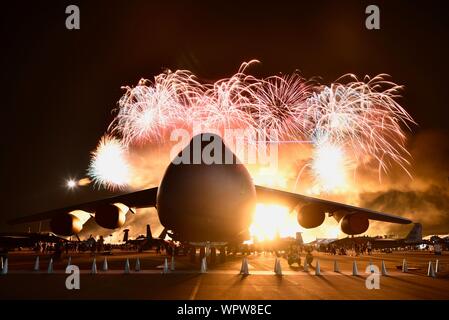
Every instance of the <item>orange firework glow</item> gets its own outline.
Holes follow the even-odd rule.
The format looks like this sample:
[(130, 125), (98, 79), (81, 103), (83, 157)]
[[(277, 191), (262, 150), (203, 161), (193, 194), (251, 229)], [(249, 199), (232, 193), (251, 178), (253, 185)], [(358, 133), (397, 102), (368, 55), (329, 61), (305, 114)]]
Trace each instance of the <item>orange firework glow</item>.
[[(297, 211), (291, 211), (286, 207), (276, 204), (266, 204), (258, 203), (255, 211), (253, 215), (253, 220), (249, 230), (252, 239), (257, 241), (272, 240), (278, 235), (282, 238), (289, 237), (295, 237), (297, 232), (301, 232), (305, 243), (313, 241), (317, 238), (337, 238), (341, 232), (338, 223), (332, 218), (327, 218), (320, 227), (312, 229), (306, 229), (300, 226), (297, 221)], [(287, 185), (287, 179), (275, 169), (270, 168), (261, 168), (252, 172), (255, 183), (269, 187), (273, 187), (282, 189), (286, 189)]]

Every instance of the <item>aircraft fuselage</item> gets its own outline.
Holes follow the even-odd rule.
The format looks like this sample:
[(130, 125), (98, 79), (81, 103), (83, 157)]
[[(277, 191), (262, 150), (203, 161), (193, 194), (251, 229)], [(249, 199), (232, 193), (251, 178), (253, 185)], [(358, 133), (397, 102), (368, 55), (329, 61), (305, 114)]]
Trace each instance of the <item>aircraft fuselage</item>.
[[(166, 170), (158, 190), (156, 206), (160, 221), (164, 227), (173, 232), (176, 240), (200, 241), (240, 241), (249, 238), (248, 231), (256, 203), (256, 191), (251, 177), (244, 165), (238, 162), (235, 156), (224, 144), (219, 136), (208, 133), (205, 140), (204, 134), (193, 137), (192, 141), (178, 156), (183, 152), (187, 152), (192, 155), (194, 140), (203, 138), (201, 144), (201, 150), (208, 147), (208, 139), (218, 141), (222, 152), (221, 156), (223, 160), (226, 154), (232, 153), (234, 161), (230, 163), (216, 163), (206, 164), (203, 160), (198, 164), (192, 162), (175, 164), (173, 160)], [(211, 151), (212, 155), (217, 149)]]

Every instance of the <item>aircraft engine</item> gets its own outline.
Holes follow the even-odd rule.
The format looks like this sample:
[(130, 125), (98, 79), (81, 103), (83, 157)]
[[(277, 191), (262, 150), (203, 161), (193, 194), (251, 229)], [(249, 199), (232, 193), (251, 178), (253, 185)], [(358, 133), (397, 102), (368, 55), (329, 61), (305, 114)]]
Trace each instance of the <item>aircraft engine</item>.
[(314, 228), (320, 226), (324, 222), (325, 216), (325, 212), (327, 211), (326, 207), (319, 204), (312, 203), (310, 204), (306, 204), (299, 208), (297, 216), (298, 223), (305, 228)]
[(369, 226), (369, 221), (365, 214), (361, 213), (349, 213), (351, 214), (346, 214), (340, 221), (340, 227), (343, 232), (349, 235), (354, 235), (361, 234), (367, 231), (367, 230)]
[(82, 230), (83, 224), (81, 220), (76, 216), (70, 213), (65, 213), (67, 214), (62, 214), (55, 217), (50, 221), (50, 225), (51, 231), (58, 235), (65, 236), (70, 236), (74, 234), (78, 233)]
[(102, 227), (109, 229), (113, 229), (120, 228), (125, 223), (126, 219), (126, 213), (128, 212), (129, 208), (125, 205), (121, 203), (115, 203), (113, 204), (106, 204), (98, 207), (95, 213), (95, 219), (96, 223)]

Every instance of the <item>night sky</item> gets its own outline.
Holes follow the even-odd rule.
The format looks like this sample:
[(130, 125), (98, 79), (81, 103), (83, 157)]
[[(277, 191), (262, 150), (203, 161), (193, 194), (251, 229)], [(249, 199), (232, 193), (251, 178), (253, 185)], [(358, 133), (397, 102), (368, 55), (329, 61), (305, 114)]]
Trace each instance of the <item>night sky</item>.
[[(0, 231), (13, 230), (4, 223), (11, 218), (103, 197), (109, 193), (88, 187), (69, 192), (65, 187), (65, 178), (84, 178), (90, 154), (112, 119), (111, 111), (123, 92), (121, 85), (136, 85), (140, 78), (151, 78), (165, 69), (189, 69), (206, 82), (233, 75), (243, 61), (258, 59), (262, 63), (250, 69), (254, 75), (267, 76), (281, 72), (290, 73), (297, 69), (306, 77), (321, 76), (323, 83), (328, 83), (349, 72), (359, 76), (389, 73), (395, 82), (405, 86), (404, 97), (399, 101), (420, 125), (413, 128), (413, 135), (432, 131), (439, 132), (442, 139), (449, 138), (447, 131), (449, 91), (448, 87), (449, 21), (443, 1), (313, 1), (265, 1), (184, 1), (177, 3), (146, 1), (23, 1), (1, 5), (2, 114), (2, 209), (0, 219)], [(65, 7), (70, 4), (78, 4), (81, 12), (81, 30), (65, 29)], [(379, 4), (381, 16), (381, 30), (365, 29), (365, 7), (370, 4)]]

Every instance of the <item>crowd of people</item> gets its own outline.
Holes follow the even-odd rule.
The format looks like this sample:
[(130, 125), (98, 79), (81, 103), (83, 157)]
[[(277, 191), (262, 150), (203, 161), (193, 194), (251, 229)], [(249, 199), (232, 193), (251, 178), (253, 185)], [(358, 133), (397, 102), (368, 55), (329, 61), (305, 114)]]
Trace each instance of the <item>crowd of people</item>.
[(321, 244), (317, 247), (318, 251), (328, 253), (334, 255), (349, 255), (349, 253), (351, 253), (356, 256), (363, 255), (371, 255), (373, 250), (371, 242), (368, 241), (368, 242), (360, 244), (358, 243), (353, 243), (351, 247), (345, 246), (338, 246), (334, 244)]

